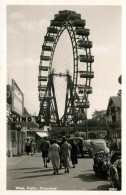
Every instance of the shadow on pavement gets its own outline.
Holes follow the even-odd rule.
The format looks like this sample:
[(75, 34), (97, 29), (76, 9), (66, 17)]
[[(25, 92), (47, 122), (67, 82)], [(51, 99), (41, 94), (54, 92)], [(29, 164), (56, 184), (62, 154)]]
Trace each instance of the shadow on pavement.
[(42, 167), (33, 167), (29, 168), (24, 168), (12, 169), (8, 171), (17, 170), (20, 171), (18, 170), (23, 170), (36, 169), (42, 169)]
[(45, 169), (34, 171), (24, 172), (27, 173), (33, 173), (46, 172), (53, 171), (52, 167), (51, 169)]
[(51, 174), (37, 175), (28, 176), (24, 177), (14, 178), (15, 179), (20, 179), (31, 178), (42, 177), (49, 176), (58, 177), (59, 174), (60, 175), (65, 175), (63, 173), (59, 173), (58, 175), (54, 175), (52, 172)]
[(101, 185), (96, 188), (98, 189), (90, 189), (93, 191), (97, 190), (95, 191), (100, 190), (104, 191), (102, 190), (109, 191), (109, 188), (111, 188), (111, 185), (107, 184), (108, 185)]
[(84, 159), (84, 157), (80, 156), (76, 157), (79, 159)]
[(81, 174), (73, 178), (78, 178), (82, 180), (83, 182), (87, 182), (100, 181), (105, 181), (105, 179), (102, 179), (98, 177), (93, 173), (89, 173), (85, 174)]
[(82, 171), (84, 172), (89, 172), (87, 171), (92, 172), (94, 173), (93, 170), (94, 169), (90, 170)]
[(13, 155), (14, 158), (18, 157), (17, 158), (19, 157), (26, 156), (25, 154), (20, 154), (18, 155)]

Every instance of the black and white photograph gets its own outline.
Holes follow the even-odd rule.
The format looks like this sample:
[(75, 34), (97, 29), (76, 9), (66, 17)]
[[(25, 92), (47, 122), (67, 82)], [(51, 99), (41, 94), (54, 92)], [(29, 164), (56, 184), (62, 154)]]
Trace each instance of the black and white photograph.
[(6, 99), (4, 100), (5, 106), (5, 146), (6, 176), (5, 187), (7, 192), (12, 191), (17, 192), (25, 190), (28, 191), (49, 191), (75, 191), (91, 191), (105, 192), (116, 191), (123, 192), (123, 185), (122, 160), (122, 129), (123, 131), (122, 108), (123, 104), (122, 99), (122, 58), (122, 41), (123, 27), (122, 22), (123, 8), (121, 2), (116, 4), (91, 4), (83, 3), (73, 4), (63, 3), (34, 3), (30, 3), (26, 2), (21, 4), (15, 3), (6, 5), (6, 65), (5, 72), (6, 76), (5, 87)]

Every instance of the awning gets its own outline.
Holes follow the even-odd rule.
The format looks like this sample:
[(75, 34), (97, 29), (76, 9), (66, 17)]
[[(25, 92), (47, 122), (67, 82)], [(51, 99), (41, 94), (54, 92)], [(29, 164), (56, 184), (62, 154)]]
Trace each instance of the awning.
[(48, 137), (48, 133), (44, 132), (35, 132), (41, 137)]

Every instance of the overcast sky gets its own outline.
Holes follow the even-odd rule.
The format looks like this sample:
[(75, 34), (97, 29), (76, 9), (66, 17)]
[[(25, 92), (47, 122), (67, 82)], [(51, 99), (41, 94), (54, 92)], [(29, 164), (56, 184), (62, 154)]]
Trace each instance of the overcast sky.
[[(99, 110), (104, 109), (106, 110), (108, 102), (110, 96), (116, 96), (121, 86), (118, 82), (118, 78), (121, 73), (121, 6), (53, 6), (24, 6), (20, 5), (18, 6), (8, 6), (7, 9), (7, 62), (8, 70), (7, 77), (10, 84), (12, 78), (16, 81), (21, 90), (23, 91), (24, 95), (25, 106), (30, 114), (34, 113), (38, 114), (39, 110), (38, 91), (38, 67), (40, 58), (41, 48), (47, 29), (50, 24), (50, 20), (54, 19), (54, 14), (56, 14), (61, 10), (72, 10), (77, 12), (81, 14), (81, 18), (86, 20), (86, 28), (90, 28), (90, 33), (89, 40), (93, 41), (93, 47), (91, 52), (94, 57), (93, 69), (95, 76), (92, 80), (93, 94), (90, 95), (90, 107), (88, 110), (88, 117), (90, 118), (95, 109)], [(61, 82), (59, 82), (59, 86), (61, 86)]]

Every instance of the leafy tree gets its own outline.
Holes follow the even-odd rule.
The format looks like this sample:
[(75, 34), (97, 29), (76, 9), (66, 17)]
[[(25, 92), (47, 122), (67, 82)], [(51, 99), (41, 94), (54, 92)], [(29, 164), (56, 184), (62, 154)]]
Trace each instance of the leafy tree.
[(95, 110), (92, 115), (92, 119), (93, 119), (97, 120), (95, 121), (106, 120), (106, 110), (99, 110), (101, 111)]
[(101, 111), (95, 110), (93, 114), (92, 113), (92, 118), (90, 119), (88, 119), (88, 124), (89, 130), (90, 128), (93, 129), (105, 129), (106, 127), (106, 110), (99, 110)]
[(121, 128), (121, 122), (119, 121), (115, 121), (117, 122), (107, 122), (107, 125), (109, 128), (114, 130), (118, 128)]

